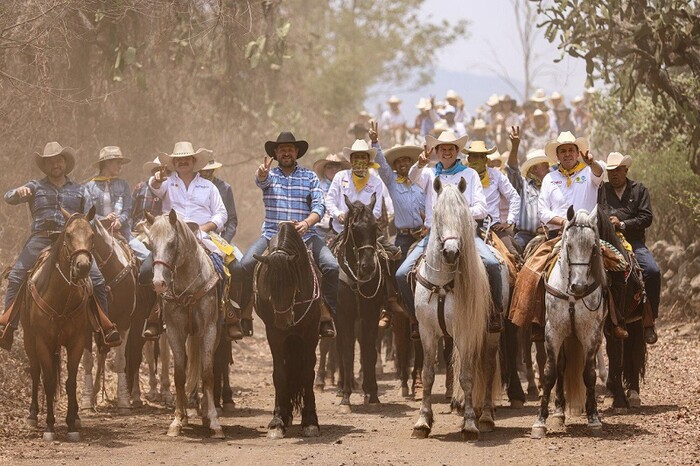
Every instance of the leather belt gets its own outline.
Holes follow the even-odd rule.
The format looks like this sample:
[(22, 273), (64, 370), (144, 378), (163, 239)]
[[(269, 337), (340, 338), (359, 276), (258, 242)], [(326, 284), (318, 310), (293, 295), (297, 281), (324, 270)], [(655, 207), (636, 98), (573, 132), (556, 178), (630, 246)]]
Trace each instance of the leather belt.
[(415, 238), (420, 237), (422, 231), (422, 227), (419, 227), (415, 228), (407, 228), (397, 229), (397, 235), (399, 235), (410, 236)]

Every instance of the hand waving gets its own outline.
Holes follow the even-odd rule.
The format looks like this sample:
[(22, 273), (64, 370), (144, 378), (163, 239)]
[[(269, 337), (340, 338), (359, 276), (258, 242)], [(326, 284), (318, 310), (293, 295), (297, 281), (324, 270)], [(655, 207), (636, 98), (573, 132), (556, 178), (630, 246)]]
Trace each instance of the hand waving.
[(370, 120), (369, 123), (370, 127), (369, 128), (369, 136), (372, 144), (374, 144), (378, 142), (378, 124), (375, 120)]
[(423, 151), (419, 156), (418, 164), (421, 168), (426, 166), (429, 163), (430, 157), (434, 149), (435, 148), (431, 148), (428, 150), (428, 145), (423, 145), (424, 149)]
[(511, 126), (511, 131), (509, 135), (510, 140), (513, 145), (519, 144), (520, 142), (520, 127), (518, 126)]
[(265, 156), (264, 161), (257, 169), (256, 176), (258, 180), (263, 181), (267, 179), (273, 160), (271, 157)]

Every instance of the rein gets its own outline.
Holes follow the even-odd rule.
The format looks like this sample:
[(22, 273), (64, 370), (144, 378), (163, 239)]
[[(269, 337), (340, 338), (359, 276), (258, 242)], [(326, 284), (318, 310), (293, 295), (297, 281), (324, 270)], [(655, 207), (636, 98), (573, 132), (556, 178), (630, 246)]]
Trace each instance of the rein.
[[(348, 222), (346, 229), (347, 235), (351, 241), (352, 249), (354, 253), (355, 261), (357, 269), (357, 273), (354, 272), (347, 260), (346, 249), (348, 245), (347, 241), (343, 242), (340, 252), (342, 256), (342, 263), (340, 263), (341, 271), (347, 275), (355, 282), (353, 287), (361, 297), (368, 299), (372, 299), (377, 296), (382, 286), (384, 279), (380, 260), (376, 245), (369, 244), (357, 247), (353, 233), (352, 223)], [(359, 265), (359, 252), (365, 249), (369, 249), (373, 251), (375, 270), (370, 277), (363, 279), (360, 278)], [(374, 291), (371, 295), (365, 295), (361, 289), (362, 285), (369, 282), (375, 278), (377, 276), (377, 285)]]

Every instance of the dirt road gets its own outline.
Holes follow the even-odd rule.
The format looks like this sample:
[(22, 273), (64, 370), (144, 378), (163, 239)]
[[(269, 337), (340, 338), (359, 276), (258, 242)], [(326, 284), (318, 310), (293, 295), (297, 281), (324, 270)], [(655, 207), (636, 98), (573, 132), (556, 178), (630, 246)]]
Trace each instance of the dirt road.
[[(165, 436), (172, 413), (171, 408), (156, 404), (134, 410), (131, 416), (119, 416), (111, 402), (103, 403), (98, 412), (83, 414), (82, 441), (74, 444), (65, 442), (65, 425), (59, 424), (59, 442), (46, 443), (41, 440), (41, 432), (21, 428), (25, 410), (18, 407), (0, 413), (5, 423), (0, 460), (11, 464), (194, 464), (217, 463), (268, 464), (471, 464), (478, 461), (488, 464), (559, 464), (563, 462), (583, 464), (698, 464), (700, 460), (700, 343), (697, 327), (687, 325), (662, 328), (659, 343), (651, 348), (646, 382), (642, 390), (643, 406), (624, 415), (615, 415), (606, 405), (602, 407), (604, 427), (601, 437), (590, 437), (583, 418), (568, 419), (566, 431), (551, 431), (545, 440), (531, 440), (528, 435), (535, 416), (535, 402), (530, 400), (522, 410), (499, 407), (496, 432), (483, 435), (477, 443), (463, 443), (457, 432), (458, 417), (447, 413), (448, 408), (440, 395), (435, 409), (436, 421), (431, 438), (424, 440), (410, 439), (411, 429), (417, 417), (418, 402), (401, 397), (391, 374), (380, 377), (381, 408), (371, 411), (361, 404), (361, 394), (353, 395), (354, 411), (351, 415), (338, 414), (336, 395), (333, 390), (316, 393), (321, 430), (320, 438), (303, 439), (297, 422), (284, 440), (272, 441), (265, 437), (273, 401), (270, 360), (265, 341), (258, 337), (234, 348), (236, 364), (232, 371), (236, 409), (233, 415), (222, 418), (227, 441), (205, 439), (206, 430), (194, 421), (178, 439)], [(444, 393), (444, 376), (437, 376), (437, 394)], [(385, 364), (387, 372), (393, 367), (392, 362)], [(66, 412), (60, 411), (56, 417), (63, 418)]]

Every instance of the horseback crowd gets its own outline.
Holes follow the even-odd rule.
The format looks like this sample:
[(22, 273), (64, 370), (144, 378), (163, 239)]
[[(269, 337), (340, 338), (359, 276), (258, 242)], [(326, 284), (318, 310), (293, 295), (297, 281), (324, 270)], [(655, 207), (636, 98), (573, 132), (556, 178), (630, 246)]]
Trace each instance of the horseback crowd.
[[(421, 98), (413, 126), (402, 114), (398, 97), (388, 99), (389, 108), (376, 122), (364, 111), (348, 130), (355, 142), (306, 168), (299, 164), (310, 145), (287, 131), (264, 144), (266, 156), (253, 175), (266, 209), (260, 236), (243, 255), (233, 244), (238, 222), (231, 186), (214, 174), (222, 166), (208, 149), (195, 150), (190, 142), (178, 142), (171, 152), (143, 165), (148, 179), (132, 189), (119, 173), (129, 160), (116, 145), (102, 148), (96, 162), (97, 174), (83, 186), (68, 178), (75, 165), (75, 150), (52, 141), (33, 159), (46, 176), (6, 192), (5, 201), (13, 205), (27, 202), (32, 216), (31, 233), (9, 275), (4, 314), (0, 318), (0, 346), (8, 350), (30, 299), (45, 311), (46, 298), (38, 297), (32, 277), (42, 250), (65, 240), (65, 229), (74, 216), (85, 214), (129, 246), (138, 268), (137, 283), (164, 298), (154, 299), (141, 335), (152, 341), (177, 321), (169, 320), (167, 308), (187, 310), (183, 323), (191, 335), (206, 327), (191, 312), (214, 289), (220, 333), (231, 341), (251, 335), (253, 307), (264, 321), (274, 361), (275, 387), (292, 379), (283, 362), (287, 344), (273, 344), (274, 339), (295, 333), (295, 327), (314, 328), (303, 371), (306, 385), (317, 339), (337, 337), (344, 405), (348, 405), (353, 380), (354, 320), (362, 319), (363, 387), (369, 403), (378, 402), (374, 367), (377, 329), (389, 327), (395, 318), (408, 319), (411, 339), (422, 340), (431, 366), (436, 346), (425, 342), (439, 336), (465, 360), (470, 352), (453, 333), (459, 329), (455, 286), (472, 287), (453, 275), (464, 257), (479, 259), (476, 267), (487, 284), (483, 339), (504, 333), (511, 344), (519, 327), (531, 331), (533, 341), (542, 345), (546, 328), (545, 300), (557, 298), (573, 305), (599, 295), (607, 310), (606, 337), (627, 340), (628, 307), (640, 308), (645, 343), (655, 343), (661, 275), (645, 243), (645, 231), (652, 223), (650, 196), (645, 187), (627, 176), (633, 158), (613, 151), (604, 161), (593, 158), (585, 136), (591, 125), (586, 96), (574, 98), (572, 110), (558, 93), (547, 96), (540, 89), (522, 106), (508, 96), (493, 96), (471, 116), (455, 91), (448, 91), (444, 102)], [(563, 291), (546, 285), (559, 256), (573, 254), (561, 248), (563, 232), (577, 224), (576, 212), (599, 212), (612, 235), (603, 239), (603, 227), (594, 227), (604, 242), (595, 245), (608, 271), (622, 274), (605, 285), (594, 281), (586, 286), (571, 281)], [(101, 347), (122, 345), (120, 330), (110, 319), (111, 287), (90, 254), (91, 321)], [(200, 266), (217, 272), (210, 276), (200, 268), (190, 284), (174, 283), (189, 265), (176, 257), (192, 233), (209, 258)], [(291, 403), (276, 397), (274, 429), (282, 432), (291, 421)], [(309, 389), (303, 395), (302, 425), (319, 427)], [(510, 399), (524, 398), (515, 373), (515, 353), (508, 352)], [(637, 273), (643, 286), (630, 298), (613, 288)], [(55, 267), (71, 285), (79, 273), (73, 261), (83, 250), (69, 251), (70, 267)], [(449, 234), (449, 208), (466, 223)], [(591, 276), (592, 262), (568, 262), (569, 278), (576, 277), (575, 266), (586, 267)], [(207, 416), (211, 431), (221, 432), (210, 404)], [(433, 411), (415, 428), (429, 431)], [(460, 193), (451, 205), (438, 205), (454, 191)], [(282, 260), (290, 268), (287, 273), (272, 273)], [(166, 243), (164, 234), (170, 227), (176, 233)], [(180, 220), (185, 222), (189, 232), (179, 231)], [(541, 363), (541, 380), (549, 380)], [(437, 315), (434, 327), (426, 315)], [(295, 246), (295, 233), (305, 246)], [(474, 248), (460, 251), (466, 241)], [(589, 425), (598, 418), (589, 412)], [(465, 432), (470, 429), (465, 409)]]

